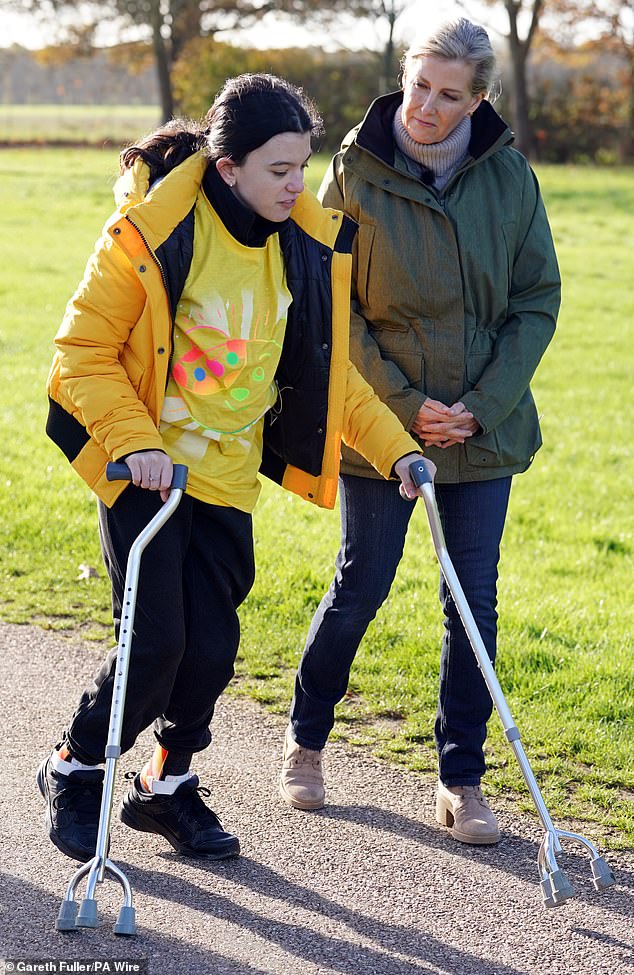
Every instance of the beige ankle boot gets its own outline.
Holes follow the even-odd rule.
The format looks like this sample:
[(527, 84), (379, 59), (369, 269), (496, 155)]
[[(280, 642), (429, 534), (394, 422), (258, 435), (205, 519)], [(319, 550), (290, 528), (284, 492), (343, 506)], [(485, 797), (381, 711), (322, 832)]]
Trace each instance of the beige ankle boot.
[(284, 740), (282, 769), (279, 788), (283, 801), (296, 808), (305, 810), (318, 809), (324, 805), (325, 793), (321, 759), (321, 751), (305, 749), (294, 740), (289, 726)]
[(500, 831), (494, 814), (482, 794), (480, 786), (460, 786), (446, 787), (439, 779), (436, 803), (436, 819), (441, 825), (449, 827), (452, 837), (460, 842), (481, 845), (497, 843), (500, 838)]

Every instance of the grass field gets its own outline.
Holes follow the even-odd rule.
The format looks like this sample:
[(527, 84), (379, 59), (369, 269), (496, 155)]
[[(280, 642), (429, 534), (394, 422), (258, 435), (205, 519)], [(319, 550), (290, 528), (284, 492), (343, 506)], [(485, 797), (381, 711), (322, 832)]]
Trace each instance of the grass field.
[[(609, 846), (631, 845), (634, 839), (634, 695), (632, 594), (634, 465), (629, 407), (634, 361), (631, 337), (634, 303), (631, 283), (634, 246), (634, 171), (546, 167), (539, 170), (565, 280), (560, 328), (533, 382), (546, 442), (530, 472), (516, 479), (502, 552), (498, 674), (554, 818), (585, 821), (585, 832)], [(28, 622), (106, 642), (110, 641), (109, 596), (98, 550), (95, 501), (44, 435), (46, 375), (52, 352), (52, 338), (110, 205), (117, 155), (109, 150), (7, 150), (0, 153), (0, 198), (5, 246), (0, 276), (3, 389), (0, 425), (4, 456), (0, 486), (0, 615), (11, 622)], [(369, 632), (356, 661), (349, 695), (340, 707), (336, 733), (391, 759), (432, 774), (435, 769), (432, 735), (441, 623), (437, 597), (438, 574), (422, 508), (416, 513), (393, 593)], [(267, 484), (255, 515), (258, 580), (242, 611), (243, 639), (233, 693), (247, 693), (280, 712), (288, 709), (294, 672), (310, 617), (330, 580), (338, 539), (337, 514), (317, 511)], [(499, 803), (512, 800), (528, 811), (533, 808), (495, 715), (489, 726), (487, 790)], [(317, 158), (309, 170), (310, 181), (318, 184), (325, 161)], [(100, 578), (78, 579), (80, 563), (96, 567)]]
[(160, 111), (156, 105), (83, 105), (37, 104), (18, 105), (0, 104), (0, 144), (37, 143), (44, 145), (55, 143), (88, 143), (95, 146), (106, 144), (115, 147), (132, 141), (159, 124)]

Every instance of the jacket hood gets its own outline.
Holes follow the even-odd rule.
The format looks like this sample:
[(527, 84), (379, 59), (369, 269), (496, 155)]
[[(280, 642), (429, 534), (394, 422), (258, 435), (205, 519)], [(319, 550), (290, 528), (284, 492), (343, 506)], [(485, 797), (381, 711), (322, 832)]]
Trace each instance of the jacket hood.
[(143, 200), (149, 188), (150, 171), (149, 167), (139, 156), (130, 168), (126, 169), (119, 177), (115, 183), (113, 189), (115, 204), (119, 210), (124, 210), (128, 207)]
[[(341, 148), (346, 149), (354, 143), (359, 147), (371, 153), (392, 168), (395, 161), (395, 143), (392, 133), (392, 127), (394, 115), (403, 98), (403, 91), (396, 91), (379, 97), (372, 102), (362, 122), (350, 131), (344, 139)], [(472, 116), (472, 131), (469, 147), (469, 153), (472, 158), (478, 160), (513, 142), (514, 136), (508, 125), (495, 110), (489, 101), (483, 100)]]
[(196, 152), (164, 177), (150, 185), (150, 170), (146, 163), (139, 159), (120, 178), (115, 185), (114, 191), (117, 210), (110, 222), (115, 223), (124, 215), (130, 219), (142, 234), (146, 244), (155, 251), (169, 236), (185, 217), (194, 205), (207, 164), (207, 159), (202, 152)]

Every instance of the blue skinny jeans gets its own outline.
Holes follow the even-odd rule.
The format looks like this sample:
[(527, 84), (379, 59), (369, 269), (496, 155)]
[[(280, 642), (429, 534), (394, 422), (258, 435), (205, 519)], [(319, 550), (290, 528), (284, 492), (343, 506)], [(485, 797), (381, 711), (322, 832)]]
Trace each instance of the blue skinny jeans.
[[(368, 626), (388, 594), (402, 555), (407, 530), (415, 505), (401, 498), (397, 483), (343, 474), (340, 480), (341, 542), (336, 561), (336, 574), (311, 623), (296, 679), (291, 711), (292, 734), (303, 747), (322, 750), (334, 723), (335, 706), (345, 695), (355, 654)], [(483, 481), (436, 485), (436, 496), (447, 548), (491, 660), (495, 661), (497, 622), (497, 582), (500, 545), (509, 500), (511, 477)], [(444, 615), (444, 632), (440, 662), (439, 696), (435, 727), (440, 779), (447, 785), (477, 785), (485, 771), (483, 748), (492, 702), (452, 598), (441, 574), (440, 599)], [(424, 532), (423, 521), (417, 521), (417, 531)]]

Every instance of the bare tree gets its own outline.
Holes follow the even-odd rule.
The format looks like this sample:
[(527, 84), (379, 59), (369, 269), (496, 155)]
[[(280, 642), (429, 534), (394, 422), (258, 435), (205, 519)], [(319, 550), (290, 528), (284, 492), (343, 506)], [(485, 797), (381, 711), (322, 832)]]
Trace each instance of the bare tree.
[(398, 71), (396, 52), (396, 27), (403, 14), (414, 5), (410, 0), (364, 0), (352, 0), (348, 8), (353, 15), (380, 22), (384, 22), (387, 28), (387, 35), (382, 55), (382, 73), (380, 81), (380, 88), (383, 92), (394, 87)]
[[(504, 35), (508, 46), (513, 82), (511, 96), (512, 110), (516, 147), (529, 158), (533, 153), (533, 140), (530, 122), (530, 103), (527, 79), (527, 69), (531, 46), (536, 34), (544, 7), (544, 0), (502, 0), (508, 20), (508, 33)], [(499, 0), (484, 0), (490, 7), (497, 6)]]
[(333, 11), (348, 6), (340, 0), (224, 0), (0, 0), (0, 10), (14, 8), (47, 24), (57, 43), (76, 44), (80, 41), (87, 52), (101, 27), (108, 25), (111, 35), (119, 39), (125, 38), (133, 28), (139, 36), (151, 42), (157, 71), (163, 120), (171, 118), (175, 109), (171, 78), (173, 65), (189, 41), (198, 36), (213, 37), (223, 31), (248, 28), (259, 18), (272, 11), (278, 11), (303, 21), (322, 18)]

